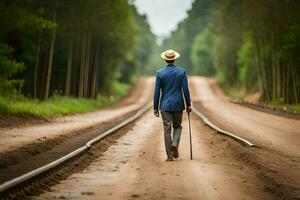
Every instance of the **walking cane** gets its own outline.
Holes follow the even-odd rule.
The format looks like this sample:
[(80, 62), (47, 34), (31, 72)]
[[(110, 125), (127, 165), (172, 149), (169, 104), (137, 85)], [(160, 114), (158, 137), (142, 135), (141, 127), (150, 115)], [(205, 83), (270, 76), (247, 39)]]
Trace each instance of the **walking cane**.
[(192, 142), (191, 129), (190, 116), (190, 112), (188, 112), (188, 117), (189, 125), (189, 129), (190, 143), (190, 159), (192, 160), (193, 159), (192, 156)]

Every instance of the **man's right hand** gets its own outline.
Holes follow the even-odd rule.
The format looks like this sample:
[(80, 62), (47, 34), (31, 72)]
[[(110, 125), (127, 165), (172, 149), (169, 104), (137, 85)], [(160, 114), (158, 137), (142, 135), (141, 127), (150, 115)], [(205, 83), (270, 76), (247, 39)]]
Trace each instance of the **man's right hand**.
[(186, 111), (188, 112), (186, 113), (191, 113), (192, 112), (192, 108), (191, 107), (187, 107)]
[(154, 110), (154, 115), (157, 117), (159, 117), (159, 111), (158, 110)]

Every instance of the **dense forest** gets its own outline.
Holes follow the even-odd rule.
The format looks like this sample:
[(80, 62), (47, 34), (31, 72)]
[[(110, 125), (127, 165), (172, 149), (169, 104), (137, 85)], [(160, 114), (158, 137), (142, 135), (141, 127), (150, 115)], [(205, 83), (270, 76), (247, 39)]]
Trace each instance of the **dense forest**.
[(195, 0), (187, 18), (178, 25), (178, 29), (171, 34), (164, 42), (163, 46), (167, 46), (176, 49), (181, 52), (183, 56), (178, 60), (178, 64), (188, 68), (189, 72), (193, 74), (209, 76), (216, 76), (221, 84), (226, 88), (240, 88), (249, 93), (257, 91), (261, 92), (261, 100), (266, 101), (275, 101), (285, 103), (300, 103), (300, 97), (300, 0), (225, 0)]
[(111, 1), (93, 0), (0, 0), (0, 94), (2, 99), (25, 97), (32, 99), (46, 100), (55, 95), (79, 97), (95, 99), (98, 94), (110, 95), (113, 91), (115, 83), (119, 82), (131, 84), (137, 75), (147, 69), (152, 48), (156, 48), (155, 37), (151, 32), (146, 17), (139, 15), (135, 7), (126, 0), (117, 0)]
[[(162, 50), (172, 48), (179, 51), (182, 55), (177, 64), (187, 68), (189, 74), (209, 76), (216, 76), (218, 81), (226, 90), (236, 88), (246, 94), (260, 92), (262, 101), (291, 104), (300, 102), (300, 1), (296, 0), (242, 0), (195, 0), (187, 18), (180, 22), (177, 29), (170, 34), (163, 42), (161, 46), (157, 45), (155, 35), (151, 32), (146, 16), (138, 13), (132, 1), (122, 0), (107, 1), (101, 0), (0, 0), (0, 113), (14, 109), (18, 112), (26, 107), (23, 102), (35, 102), (25, 112), (30, 112), (41, 102), (48, 102), (58, 97), (65, 97), (79, 99), (97, 99), (104, 96), (108, 98), (125, 92), (140, 74), (154, 75), (154, 69), (162, 67), (163, 63), (159, 56)], [(66, 103), (62, 107), (68, 105), (73, 109), (75, 105), (63, 99)]]

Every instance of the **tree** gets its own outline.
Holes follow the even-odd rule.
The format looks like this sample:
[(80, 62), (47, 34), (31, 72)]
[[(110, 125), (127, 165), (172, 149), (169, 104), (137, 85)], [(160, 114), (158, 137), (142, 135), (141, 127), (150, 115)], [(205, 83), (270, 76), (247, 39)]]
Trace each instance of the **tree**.
[(215, 41), (214, 43), (215, 36), (212, 30), (208, 27), (206, 29), (201, 32), (195, 37), (191, 50), (191, 60), (194, 67), (193, 68), (193, 73), (199, 75), (207, 76), (211, 76), (215, 74), (214, 58), (213, 51), (214, 49), (211, 47), (215, 46)]
[(23, 83), (23, 80), (14, 78), (14, 75), (24, 69), (24, 65), (25, 64), (16, 62), (13, 58), (12, 59), (13, 49), (7, 45), (6, 44), (2, 44), (0, 42), (0, 91), (0, 95), (3, 96), (10, 96), (18, 92)]
[[(0, 42), (12, 47), (14, 51), (11, 59), (24, 64), (27, 67), (16, 75), (24, 80), (23, 94), (46, 100), (54, 94), (62, 94), (88, 98), (96, 98), (99, 93), (109, 93), (113, 82), (122, 80), (130, 83), (139, 72), (144, 72), (149, 58), (149, 54), (143, 47), (153, 45), (155, 38), (151, 32), (145, 17), (138, 14), (135, 8), (125, 0), (106, 1), (102, 0), (66, 0), (62, 1), (44, 0), (33, 0), (27, 1), (14, 0), (0, 2)], [(130, 59), (134, 64), (129, 64)]]
[[(163, 45), (174, 47), (184, 52), (184, 58), (181, 62), (193, 73), (207, 75), (207, 70), (215, 68), (216, 75), (221, 83), (226, 87), (245, 87), (248, 91), (259, 90), (263, 101), (277, 101), (285, 103), (298, 103), (300, 100), (300, 62), (299, 56), (300, 47), (299, 43), (300, 39), (300, 1), (294, 0), (260, 0), (256, 1), (248, 0), (241, 1), (237, 0), (213, 1), (196, 0), (186, 19), (180, 23), (177, 30), (172, 33), (170, 38), (165, 41)], [(213, 34), (210, 35), (206, 33), (208, 26)], [(189, 68), (190, 62), (188, 59), (192, 59), (192, 64)], [(212, 40), (213, 44), (208, 43)], [(191, 53), (191, 57), (187, 56)]]

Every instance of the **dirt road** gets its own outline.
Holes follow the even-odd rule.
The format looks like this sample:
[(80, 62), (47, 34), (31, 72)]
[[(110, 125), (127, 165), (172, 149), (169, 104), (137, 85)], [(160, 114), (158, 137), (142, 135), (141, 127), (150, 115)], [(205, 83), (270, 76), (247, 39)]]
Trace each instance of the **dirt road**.
[(255, 110), (231, 103), (229, 101), (216, 85), (214, 79), (209, 79), (201, 77), (194, 77), (190, 79), (194, 94), (193, 100), (201, 101), (202, 111), (206, 113), (212, 121), (229, 130), (237, 133), (241, 136), (248, 139), (261, 146), (278, 151), (283, 154), (295, 157), (296, 158), (300, 158), (300, 120), (286, 118)]
[(86, 169), (80, 173), (71, 175), (68, 179), (61, 182), (57, 185), (52, 187), (49, 191), (33, 199), (53, 199), (57, 198), (70, 199), (186, 199), (272, 199), (271, 194), (264, 192), (264, 187), (265, 183), (258, 178), (254, 169), (246, 166), (242, 166), (240, 162), (236, 161), (229, 151), (227, 151), (228, 141), (203, 125), (200, 120), (194, 117), (192, 119), (192, 124), (194, 151), (194, 160), (189, 160), (189, 146), (187, 120), (184, 118), (182, 138), (180, 149), (180, 158), (173, 162), (165, 162), (165, 157), (161, 119), (154, 118), (151, 111), (139, 120), (132, 129), (105, 152), (103, 156), (96, 160)]
[(199, 109), (214, 123), (225, 130), (230, 131), (241, 137), (246, 138), (260, 147), (242, 153), (240, 149), (235, 149), (241, 154), (235, 154), (237, 158), (244, 161), (244, 164), (255, 168), (260, 177), (271, 184), (265, 190), (275, 194), (283, 199), (300, 199), (300, 120), (286, 118), (259, 111), (244, 107), (230, 102), (217, 85), (214, 79), (199, 77), (194, 77), (190, 79), (194, 100), (201, 102), (194, 105)]
[(63, 135), (67, 135), (74, 131), (83, 130), (96, 125), (110, 121), (125, 114), (137, 109), (147, 102), (151, 99), (152, 92), (153, 78), (143, 78), (137, 85), (137, 86), (131, 95), (126, 98), (117, 105), (111, 108), (102, 109), (94, 112), (87, 113), (68, 116), (51, 119), (50, 123), (28, 126), (29, 127), (6, 128), (0, 128), (0, 152), (10, 151), (28, 144), (36, 143)]
[(76, 172), (38, 196), (32, 197), (34, 199), (176, 199), (221, 199), (235, 200), (262, 199), (267, 200), (300, 199), (300, 165), (299, 148), (299, 121), (271, 115), (230, 103), (222, 93), (214, 84), (213, 80), (193, 76), (190, 80), (192, 100), (197, 102), (193, 105), (202, 111), (212, 121), (223, 129), (228, 130), (257, 144), (260, 148), (250, 148), (242, 145), (233, 140), (218, 134), (202, 124), (201, 120), (196, 116), (192, 114), (193, 151), (194, 159), (189, 161), (189, 140), (187, 119), (184, 113), (182, 138), (180, 145), (180, 158), (173, 162), (165, 162), (166, 156), (164, 150), (163, 135), (161, 118), (155, 118), (150, 111), (135, 122), (132, 128), (107, 149), (101, 156), (92, 161), (90, 165), (80, 172)]

